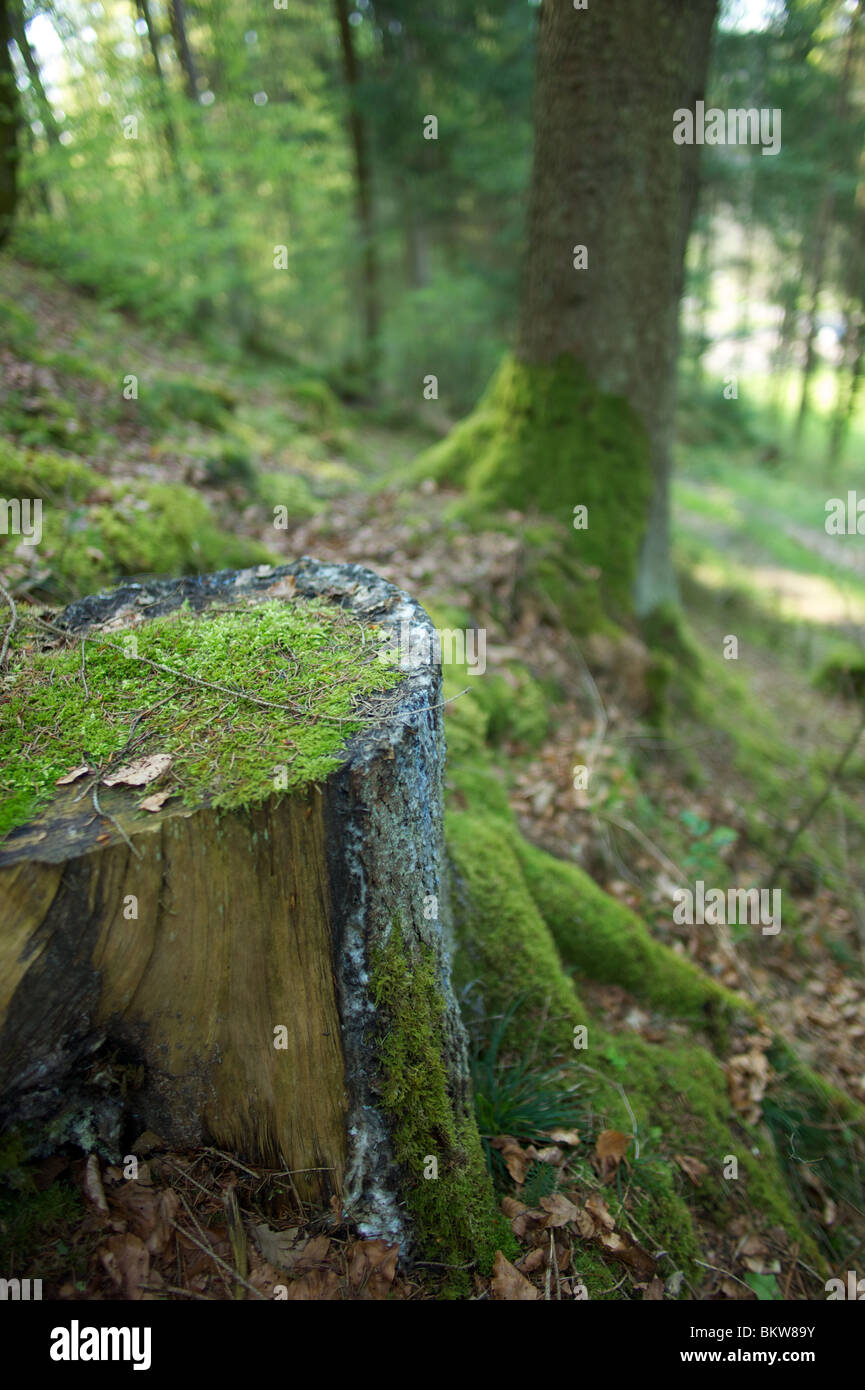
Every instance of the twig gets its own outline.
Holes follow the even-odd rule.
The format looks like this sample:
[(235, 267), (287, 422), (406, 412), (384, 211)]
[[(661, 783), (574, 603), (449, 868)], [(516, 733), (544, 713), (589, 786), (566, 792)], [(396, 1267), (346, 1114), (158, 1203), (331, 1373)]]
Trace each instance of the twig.
[(223, 1260), (216, 1253), (210, 1246), (201, 1242), (191, 1233), (172, 1221), (172, 1225), (184, 1238), (189, 1240), (214, 1261), (222, 1270), (249, 1290), (258, 1298), (264, 1301), (269, 1301), (261, 1291), (244, 1279)]
[(17, 609), (11, 593), (4, 583), (0, 580), (0, 592), (10, 608), (11, 616), (0, 650), (0, 669), (6, 666), (10, 639), (17, 623)]
[(134, 855), (140, 859), (143, 857), (140, 852), (131, 841), (121, 825), (111, 813), (103, 810), (99, 803), (96, 783), (93, 784), (92, 791), (92, 798), (94, 809), (98, 815), (110, 821), (113, 825)]
[(858, 744), (865, 727), (865, 710), (862, 717), (844, 748), (841, 756), (828, 776), (826, 784), (823, 790), (803, 814), (785, 842), (780, 856), (764, 880), (762, 887), (767, 889), (783, 867), (787, 866), (793, 846), (814, 818), (830, 795), (842, 772), (846, 763)]
[(160, 1293), (170, 1293), (175, 1295), (188, 1297), (200, 1301), (219, 1301), (213, 1299), (209, 1296), (193, 1290), (170, 1284), (155, 1285), (147, 1284), (139, 1284), (137, 1287), (147, 1292)]
[(695, 1259), (695, 1263), (700, 1266), (721, 1274), (734, 1280), (753, 1293), (755, 1292), (748, 1284), (730, 1271), (721, 1268), (705, 1262)]
[[(274, 702), (241, 690), (206, 680), (166, 666), (141, 655), (129, 656), (120, 645), (101, 637), (83, 634), (80, 641), (89, 641), (118, 652), (126, 659), (138, 661), (159, 672), (180, 680), (267, 708), (291, 713), (297, 718), (303, 718), (306, 713), (297, 703)], [(336, 716), (323, 711), (316, 711), (316, 718), (338, 723), (376, 724), (388, 716), (365, 717), (360, 715)], [(468, 692), (469, 686), (448, 699), (434, 704), (399, 712), (404, 716), (443, 708)], [(31, 620), (56, 635), (69, 639), (71, 634), (31, 614)]]

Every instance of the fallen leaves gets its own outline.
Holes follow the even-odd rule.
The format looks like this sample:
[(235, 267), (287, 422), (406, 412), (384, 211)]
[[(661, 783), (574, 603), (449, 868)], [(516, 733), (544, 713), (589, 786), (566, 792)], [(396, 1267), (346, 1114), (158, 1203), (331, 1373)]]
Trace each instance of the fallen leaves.
[(730, 1058), (726, 1067), (729, 1095), (734, 1110), (750, 1124), (758, 1124), (762, 1116), (762, 1101), (772, 1073), (766, 1052), (771, 1042), (770, 1035), (761, 1033), (748, 1036), (746, 1040), (747, 1050)]
[(606, 1182), (612, 1177), (625, 1156), (628, 1146), (631, 1142), (631, 1138), (616, 1130), (607, 1129), (601, 1132), (596, 1140), (595, 1153), (599, 1161), (602, 1181)]
[(104, 786), (112, 787), (116, 785), (143, 786), (155, 781), (165, 773), (171, 765), (173, 760), (169, 754), (154, 754), (138, 760), (104, 777), (103, 782)]
[(56, 781), (56, 786), (62, 786), (71, 784), (92, 771), (91, 767), (85, 763), (76, 767)]
[(147, 797), (138, 804), (138, 809), (147, 811), (153, 813), (161, 809), (165, 802), (174, 794), (173, 789), (169, 788)]
[(702, 1180), (708, 1173), (708, 1167), (699, 1160), (691, 1156), (677, 1154), (673, 1156), (675, 1161), (694, 1185), (699, 1186)]
[(507, 1260), (501, 1251), (496, 1251), (491, 1289), (494, 1300), (511, 1301), (536, 1301), (540, 1296), (538, 1289), (518, 1270)]
[(519, 1186), (523, 1184), (532, 1160), (530, 1156), (511, 1135), (502, 1135), (491, 1140), (491, 1147), (500, 1151), (509, 1174), (515, 1183)]
[[(497, 1262), (492, 1288), (494, 1298), (527, 1298), (521, 1283), (514, 1281), (514, 1273), (526, 1277), (533, 1274), (543, 1274), (553, 1268), (558, 1278), (570, 1268), (574, 1259), (573, 1239), (582, 1239), (625, 1267), (637, 1289), (647, 1289), (657, 1277), (657, 1261), (638, 1244), (628, 1231), (617, 1227), (617, 1221), (600, 1192), (592, 1192), (581, 1206), (575, 1195), (557, 1192), (541, 1198), (538, 1209), (532, 1209), (513, 1197), (504, 1197), (501, 1206), (515, 1236), (530, 1248), (513, 1267), (502, 1257)], [(656, 1285), (649, 1297), (654, 1299), (660, 1296)], [(622, 1145), (614, 1144), (614, 1151), (618, 1152)]]

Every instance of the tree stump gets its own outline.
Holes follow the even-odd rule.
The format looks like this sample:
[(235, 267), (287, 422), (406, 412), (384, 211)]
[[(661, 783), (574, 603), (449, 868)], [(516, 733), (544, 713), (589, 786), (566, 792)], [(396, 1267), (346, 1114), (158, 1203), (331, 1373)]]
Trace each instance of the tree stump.
[[(173, 1146), (210, 1144), (267, 1167), (291, 1170), (302, 1196), (325, 1202), (335, 1195), (361, 1233), (413, 1246), (413, 1213), (431, 1220), (426, 1180), (452, 1219), (469, 1224), (487, 1183), (470, 1108), (466, 1037), (449, 981), (447, 892), (443, 882), (441, 677), (430, 620), (413, 600), (366, 569), (304, 559), (283, 567), (132, 584), (73, 604), (46, 626), (15, 633), (4, 721), (18, 722), (21, 751), (41, 772), (33, 806), (0, 844), (0, 1124), (48, 1126), (71, 1108), (89, 1143), (115, 1152), (146, 1128)], [(320, 707), (354, 680), (366, 689), (344, 716)], [(315, 686), (316, 652), (348, 673)], [(76, 752), (58, 700), (77, 702), (79, 740)], [(104, 1073), (124, 1076), (125, 1100), (112, 1111)], [(218, 640), (225, 669), (194, 664)], [(399, 679), (378, 656), (400, 641)], [(305, 781), (299, 773), (327, 756), (327, 773)], [(303, 628), (306, 656), (297, 656), (298, 625)], [(286, 739), (302, 750), (286, 762)]]

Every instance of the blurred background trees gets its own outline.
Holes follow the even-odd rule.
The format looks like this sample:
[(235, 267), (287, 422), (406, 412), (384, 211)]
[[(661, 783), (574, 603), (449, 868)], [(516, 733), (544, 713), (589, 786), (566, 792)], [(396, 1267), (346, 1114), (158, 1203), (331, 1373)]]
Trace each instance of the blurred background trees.
[[(526, 0), (492, 0), (470, 7), (453, 0), (335, 0), (331, 6), (284, 0), (266, 6), (220, 0), (7, 0), (3, 56), (14, 82), (2, 103), (2, 217), (7, 217), (19, 164), (14, 253), (173, 331), (205, 333), (221, 345), (314, 363), (347, 395), (414, 405), (425, 373), (437, 372), (444, 415), (453, 419), (469, 409), (516, 336), (530, 169), (537, 7)], [(729, 0), (716, 30), (707, 105), (777, 107), (783, 112), (783, 145), (775, 158), (743, 146), (704, 149), (702, 193), (689, 253), (683, 364), (685, 390), (705, 391), (708, 378), (736, 371), (757, 399), (789, 414), (790, 431), (801, 441), (820, 415), (820, 448), (833, 468), (843, 456), (855, 417), (865, 330), (863, 240), (863, 28), (860, 0)]]

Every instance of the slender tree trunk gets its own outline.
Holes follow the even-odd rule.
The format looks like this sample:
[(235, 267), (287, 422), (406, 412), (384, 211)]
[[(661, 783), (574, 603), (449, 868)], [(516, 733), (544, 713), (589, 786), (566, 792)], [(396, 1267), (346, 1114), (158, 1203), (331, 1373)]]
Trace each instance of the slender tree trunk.
[[(794, 434), (796, 441), (800, 439), (810, 408), (811, 385), (817, 359), (816, 354), (817, 322), (819, 302), (823, 289), (836, 200), (833, 170), (823, 188), (817, 215), (813, 241), (812, 264), (804, 346), (805, 352), (801, 381), (800, 400)], [(861, 10), (860, 2), (856, 0), (856, 6), (850, 17), (842, 74), (839, 87), (836, 114), (840, 125), (847, 117)]]
[(56, 145), (59, 141), (59, 128), (50, 102), (44, 87), (38, 62), (29, 42), (22, 11), (17, 0), (13, 0), (9, 8), (11, 34), (18, 49), (28, 75), (40, 118), (45, 128), (46, 138), (51, 145)]
[(840, 462), (848, 435), (860, 388), (865, 348), (865, 321), (861, 309), (848, 311), (844, 360), (838, 372), (839, 385), (836, 406), (833, 416), (826, 464), (834, 472)]
[(187, 94), (192, 102), (198, 103), (198, 72), (193, 53), (188, 38), (184, 6), (181, 0), (171, 0), (169, 11), (173, 40), (184, 77)]
[(356, 213), (362, 248), (362, 300), (364, 333), (368, 355), (369, 375), (375, 377), (379, 353), (379, 332), (381, 316), (379, 290), (379, 269), (376, 249), (367, 135), (366, 128), (358, 103), (359, 68), (352, 38), (347, 0), (334, 0), (335, 14), (341, 42), (345, 80), (348, 93), (349, 109), (348, 121), (354, 159), (356, 191)]
[(177, 130), (171, 115), (167, 88), (159, 51), (159, 39), (148, 0), (135, 0), (137, 11), (146, 24), (147, 38), (157, 82), (162, 119), (164, 136), (182, 201), (186, 200), (186, 184), (180, 152)]
[(17, 201), (17, 177), (19, 154), (19, 101), (9, 44), (11, 36), (10, 11), (8, 0), (0, 0), (0, 247), (8, 240)]
[[(551, 363), (565, 353), (584, 363), (597, 387), (627, 399), (646, 428), (651, 462), (652, 493), (638, 566), (635, 601), (638, 613), (647, 613), (676, 596), (669, 541), (669, 481), (674, 415), (679, 300), (683, 281), (685, 249), (697, 192), (697, 146), (677, 146), (673, 140), (673, 111), (693, 107), (703, 92), (716, 0), (607, 0), (577, 13), (569, 0), (546, 0), (540, 14), (534, 165), (528, 227), (529, 258), (517, 353), (526, 364)], [(572, 247), (585, 244), (589, 259), (587, 270), (574, 269)]]

